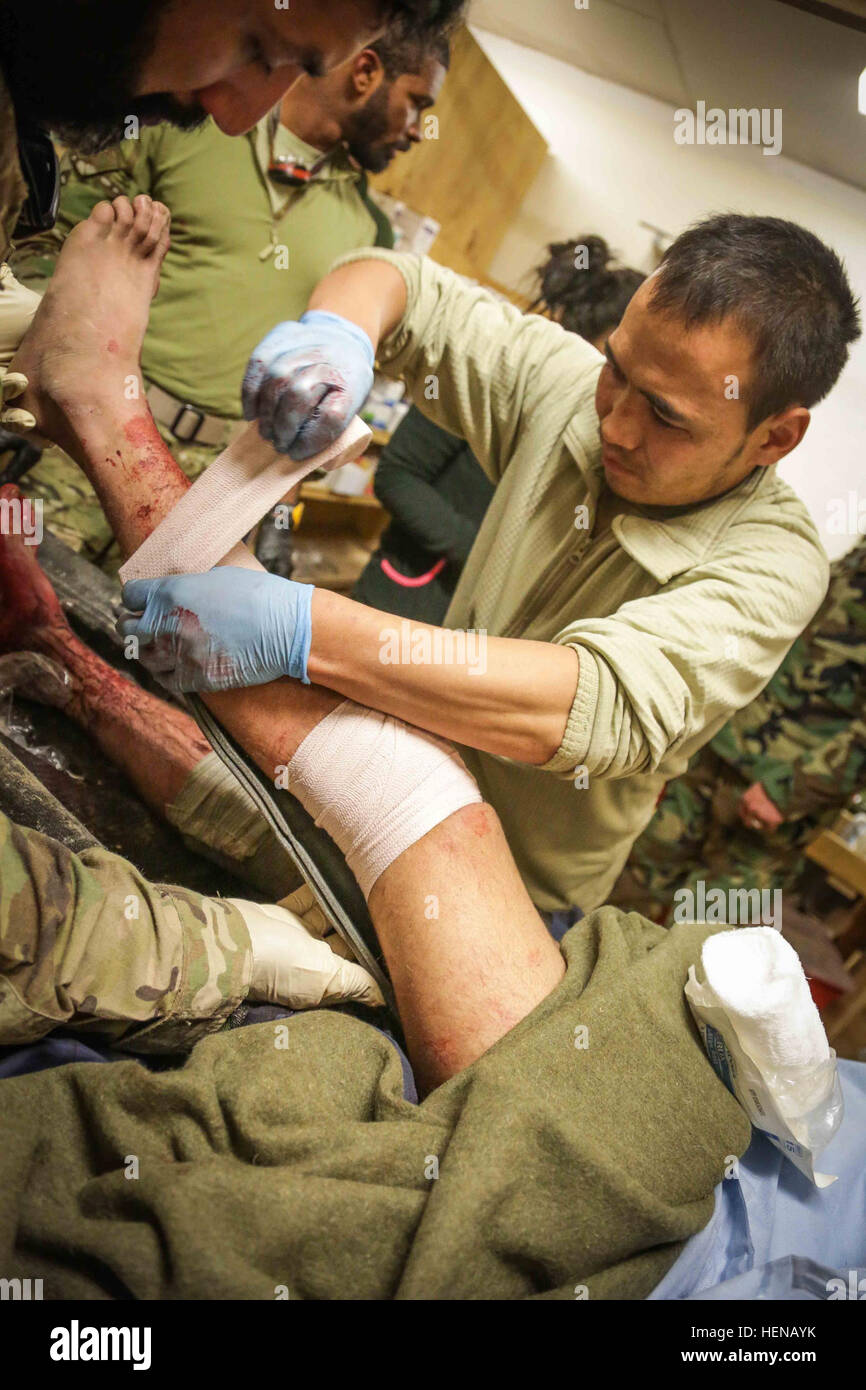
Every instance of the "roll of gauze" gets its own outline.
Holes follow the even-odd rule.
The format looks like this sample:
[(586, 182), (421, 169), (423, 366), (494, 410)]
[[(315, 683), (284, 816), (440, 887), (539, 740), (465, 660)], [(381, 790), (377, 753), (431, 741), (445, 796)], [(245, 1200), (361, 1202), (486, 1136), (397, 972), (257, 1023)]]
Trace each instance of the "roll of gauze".
[(196, 481), (120, 571), (121, 582), (176, 574), (203, 573), (223, 562), (244, 566), (249, 562), (235, 548), (245, 535), (293, 488), (318, 467), (330, 471), (361, 456), (370, 442), (371, 432), (357, 416), (332, 446), (299, 464), (276, 450), (261, 438), (256, 423), (243, 431)]
[(704, 977), (726, 1011), (745, 1049), (762, 1071), (777, 1071), (792, 1067), (806, 1067), (825, 1062), (830, 1056), (829, 1044), (797, 953), (778, 931), (770, 927), (753, 927), (718, 933), (708, 938), (703, 945), (702, 962)]

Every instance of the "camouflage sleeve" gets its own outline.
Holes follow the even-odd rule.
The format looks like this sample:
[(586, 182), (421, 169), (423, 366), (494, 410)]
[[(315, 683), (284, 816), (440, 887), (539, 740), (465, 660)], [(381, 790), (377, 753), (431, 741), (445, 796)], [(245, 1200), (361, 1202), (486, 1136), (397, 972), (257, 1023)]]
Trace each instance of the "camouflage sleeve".
[[(799, 637), (762, 692), (744, 708), (736, 712), (711, 740), (711, 747), (726, 763), (737, 768), (746, 784), (762, 780), (775, 768), (783, 769), (811, 746), (801, 730), (796, 716), (799, 691), (804, 691), (804, 681), (809, 659), (808, 649), (803, 639)], [(787, 717), (793, 704), (795, 717)]]
[(866, 694), (866, 540), (832, 565), (829, 590), (813, 621), (794, 646), (760, 697), (735, 715), (712, 741), (713, 750), (740, 773), (746, 784), (760, 782), (788, 821), (820, 814), (843, 805), (864, 780), (864, 726), (861, 720)]
[(852, 794), (866, 784), (866, 725), (860, 718), (851, 718), (831, 737), (787, 767), (765, 768), (758, 777), (770, 797), (790, 821), (844, 807)]
[(52, 229), (19, 244), (10, 258), (10, 263), (18, 279), (32, 289), (44, 289), (44, 282), (51, 277), (64, 240), (74, 226), (87, 217), (98, 202), (124, 195), (132, 199), (139, 194), (151, 192), (147, 130), (140, 140), (128, 140), (96, 155), (84, 156), (66, 151), (60, 161), (61, 196), (56, 224)]
[(186, 1049), (204, 1035), (218, 1030), (247, 994), (253, 966), (249, 933), (239, 911), (227, 902), (148, 882), (127, 861), (98, 847), (76, 855), (56, 841), (0, 817), (0, 1045), (32, 1042), (59, 1026), (100, 1033), (129, 1051), (168, 1052)]

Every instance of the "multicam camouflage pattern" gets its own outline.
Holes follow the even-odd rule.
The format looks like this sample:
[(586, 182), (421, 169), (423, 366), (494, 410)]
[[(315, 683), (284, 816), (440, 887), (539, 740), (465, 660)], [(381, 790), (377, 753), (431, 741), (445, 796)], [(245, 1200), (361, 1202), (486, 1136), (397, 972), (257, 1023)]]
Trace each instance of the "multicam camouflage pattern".
[[(857, 790), (866, 785), (866, 539), (833, 565), (828, 593), (816, 615), (760, 696), (725, 725), (709, 745), (693, 758), (685, 775), (668, 785), (648, 829), (636, 841), (629, 860), (610, 898), (616, 905), (639, 910), (658, 920), (670, 920), (673, 895), (678, 888), (692, 888), (701, 879), (714, 886), (793, 889), (804, 867), (802, 851), (819, 826), (831, 823)], [(770, 835), (745, 827), (736, 809), (744, 790), (759, 781), (786, 818), (782, 825)]]
[(183, 889), (148, 883), (127, 861), (98, 847), (77, 856), (55, 840), (18, 826), (0, 814), (0, 1045), (31, 1043), (60, 1026), (106, 1035), (122, 1049), (139, 1052), (173, 1052), (191, 1047), (198, 1039), (219, 1029), (246, 996), (253, 966), (248, 930), (238, 910), (226, 901), (206, 898)]
[(11, 261), (15, 274), (19, 280), (37, 290), (44, 290), (44, 282), (52, 276), (64, 241), (72, 227), (88, 216), (97, 202), (122, 196), (133, 198), (145, 189), (137, 186), (134, 174), (135, 142), (126, 142), (100, 154), (85, 157), (68, 151), (63, 153), (60, 160), (61, 205), (55, 227), (16, 245)]
[(9, 257), (13, 233), (20, 216), (27, 192), (18, 156), (18, 141), (16, 117), (11, 98), (3, 78), (0, 73), (0, 261), (4, 261)]
[[(43, 524), (69, 546), (110, 575), (115, 575), (124, 561), (95, 492), (76, 464), (57, 447), (45, 451), (41, 459), (18, 484), (26, 496), (43, 500)], [(195, 480), (220, 453), (218, 446), (180, 444), (165, 427), (160, 426), (160, 432), (176, 461), (191, 480)]]

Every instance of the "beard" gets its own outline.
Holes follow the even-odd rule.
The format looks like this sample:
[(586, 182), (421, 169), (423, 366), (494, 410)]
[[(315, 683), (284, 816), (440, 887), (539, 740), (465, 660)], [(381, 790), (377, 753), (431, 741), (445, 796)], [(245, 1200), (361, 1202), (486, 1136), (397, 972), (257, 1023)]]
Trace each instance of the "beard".
[(134, 97), (139, 73), (153, 46), (159, 16), (169, 0), (139, 0), (135, 14), (115, 0), (44, 0), (38, 5), (31, 0), (6, 0), (0, 9), (0, 61), (18, 118), (54, 132), (60, 140), (83, 153), (94, 154), (128, 136), (130, 116), (145, 126), (167, 121), (184, 129), (192, 129), (207, 118), (203, 108), (182, 103), (169, 92)]
[(191, 130), (200, 127), (207, 118), (208, 113), (196, 104), (190, 105), (182, 104), (170, 93), (158, 93), (138, 98), (126, 104), (123, 111), (106, 109), (69, 120), (61, 118), (44, 122), (64, 145), (83, 155), (94, 155), (129, 138), (129, 121), (133, 116), (141, 127), (167, 123), (182, 130)]
[(388, 129), (388, 86), (384, 83), (363, 107), (344, 123), (343, 136), (350, 154), (364, 170), (374, 173), (380, 173), (387, 167), (394, 155), (394, 149), (383, 141)]

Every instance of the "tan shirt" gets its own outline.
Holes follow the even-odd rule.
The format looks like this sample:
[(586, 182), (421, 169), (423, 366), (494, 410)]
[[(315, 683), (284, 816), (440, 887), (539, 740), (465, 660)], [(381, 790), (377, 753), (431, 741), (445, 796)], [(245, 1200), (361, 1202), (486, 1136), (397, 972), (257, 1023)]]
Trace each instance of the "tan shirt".
[(5, 81), (0, 73), (0, 233), (0, 261), (6, 261), (11, 249), (12, 237), (27, 195), (27, 190), (19, 162), (17, 127), (13, 103)]
[(203, 411), (231, 419), (241, 417), (240, 384), (252, 349), (279, 322), (301, 316), (313, 289), (336, 256), (347, 249), (380, 241), (379, 228), (363, 193), (364, 180), (341, 147), (325, 156), (280, 125), (275, 135), (275, 152), (300, 159), (316, 171), (309, 183), (299, 186), (280, 185), (269, 176), (269, 124), (266, 117), (243, 138), (228, 137), (211, 120), (192, 132), (165, 125), (144, 128), (139, 136), (90, 157), (67, 152), (62, 163), (64, 182), (56, 230), (23, 244), (14, 261), (17, 275), (43, 289), (66, 235), (105, 197), (148, 195), (165, 203), (172, 211), (171, 245), (160, 273), (160, 291), (153, 303), (142, 352), (142, 367), (147, 380)]
[(576, 905), (588, 910), (604, 902), (666, 781), (683, 773), (692, 754), (762, 689), (819, 605), (828, 585), (828, 564), (809, 512), (773, 468), (758, 470), (727, 495), (688, 509), (639, 508), (612, 500), (613, 519), (602, 533), (595, 529), (596, 505), (604, 484), (594, 393), (603, 358), (588, 343), (544, 318), (521, 313), (428, 260), (374, 249), (342, 259), (385, 258), (401, 271), (408, 289), (408, 307), (403, 322), (379, 350), (381, 365), (406, 379), (414, 401), (433, 421), (466, 440), (497, 487), (446, 618), (446, 626), (574, 646), (580, 659), (579, 683), (561, 747), (543, 769), (468, 749), (461, 750), (484, 795), (495, 806), (534, 902), (544, 910)]
[(17, 281), (6, 263), (12, 249), (12, 237), (27, 196), (27, 189), (19, 162), (17, 127), (13, 104), (6, 84), (0, 75), (0, 369), (8, 366), (32, 321), (40, 299)]

